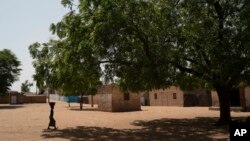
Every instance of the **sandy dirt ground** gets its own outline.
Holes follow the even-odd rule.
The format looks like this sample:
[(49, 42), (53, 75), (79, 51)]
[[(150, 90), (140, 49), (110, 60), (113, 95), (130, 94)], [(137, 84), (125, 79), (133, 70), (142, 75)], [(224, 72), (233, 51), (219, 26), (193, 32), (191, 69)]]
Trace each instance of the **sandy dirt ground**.
[[(13, 105), (8, 105), (0, 104), (0, 141), (34, 141), (45, 140), (62, 141), (67, 140), (76, 141), (80, 140), (89, 141), (101, 141), (105, 140), (110, 141), (148, 141), (156, 141), (160, 140), (165, 141), (180, 141), (184, 140), (189, 141), (201, 140), (208, 141), (218, 140), (219, 141), (228, 140), (229, 136), (228, 127), (216, 127), (213, 125), (219, 116), (219, 111), (211, 111), (206, 107), (165, 107), (143, 106), (142, 111), (130, 112), (120, 112), (114, 113), (97, 111), (88, 105), (84, 105), (84, 110), (80, 112), (78, 103), (71, 104), (70, 109), (67, 103), (61, 102), (56, 102), (54, 115), (58, 128), (57, 130), (47, 130), (49, 119), (50, 108), (48, 104), (35, 104)], [(232, 117), (242, 119), (250, 115), (250, 112), (232, 112)]]

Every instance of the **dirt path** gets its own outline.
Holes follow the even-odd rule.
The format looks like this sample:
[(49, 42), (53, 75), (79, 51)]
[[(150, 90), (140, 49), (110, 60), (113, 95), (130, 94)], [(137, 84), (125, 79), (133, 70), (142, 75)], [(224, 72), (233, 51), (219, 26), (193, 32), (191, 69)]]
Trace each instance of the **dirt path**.
[[(109, 140), (113, 141), (126, 140), (130, 141), (137, 140), (137, 141), (144, 140), (161, 140), (165, 141), (186, 140), (205, 140), (209, 141), (214, 140), (227, 140), (229, 135), (226, 127), (222, 128), (215, 128), (213, 125), (219, 115), (219, 111), (209, 111), (207, 107), (192, 107), (188, 108), (178, 107), (142, 107), (142, 111), (117, 113), (94, 111), (96, 110), (90, 108), (90, 105), (83, 105), (86, 110), (82, 111), (79, 110), (78, 104), (72, 104), (71, 108), (66, 107), (68, 103), (56, 102), (55, 111), (55, 117), (59, 130), (46, 130), (49, 120), (49, 108), (48, 104), (29, 104), (12, 106), (6, 105), (0, 105), (0, 141), (24, 141), (53, 140), (70, 140), (74, 141), (81, 140)], [(250, 116), (250, 113), (232, 112), (232, 117), (243, 117)]]

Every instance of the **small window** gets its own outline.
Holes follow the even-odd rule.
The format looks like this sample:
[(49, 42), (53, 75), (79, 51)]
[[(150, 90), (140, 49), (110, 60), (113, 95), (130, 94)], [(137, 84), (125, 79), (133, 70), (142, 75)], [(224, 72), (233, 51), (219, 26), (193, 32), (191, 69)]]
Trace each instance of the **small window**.
[(157, 99), (157, 93), (154, 94), (154, 99)]
[(173, 99), (177, 99), (177, 97), (176, 93), (173, 93)]
[(130, 99), (129, 94), (127, 91), (125, 94), (124, 92), (124, 100), (129, 100)]

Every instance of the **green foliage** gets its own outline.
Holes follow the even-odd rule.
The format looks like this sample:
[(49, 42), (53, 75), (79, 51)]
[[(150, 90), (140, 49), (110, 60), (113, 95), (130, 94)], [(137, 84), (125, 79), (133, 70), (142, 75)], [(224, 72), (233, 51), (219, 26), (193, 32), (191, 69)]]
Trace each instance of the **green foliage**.
[[(75, 1), (71, 0), (62, 0), (63, 5), (70, 8), (70, 12), (64, 16), (60, 22), (51, 25), (51, 31), (59, 37), (59, 40), (50, 42), (42, 46), (38, 54), (49, 51), (49, 55), (39, 61), (39, 64), (48, 59), (48, 69), (46, 65), (40, 70), (39, 65), (35, 66), (37, 74), (46, 74), (45, 72), (49, 71), (49, 75), (44, 75), (42, 82), (47, 84), (55, 84), (66, 92), (71, 92), (82, 93), (96, 87), (101, 76), (116, 82), (125, 90), (140, 91), (163, 88), (173, 85), (178, 85), (185, 89), (201, 87), (212, 88), (216, 89), (219, 95), (225, 101), (220, 105), (226, 105), (227, 114), (230, 113), (229, 108), (229, 102), (227, 95), (234, 87), (238, 87), (241, 82), (249, 83), (250, 79), (250, 4), (249, 0), (202, 0), (198, 1), (154, 0), (107, 0), (103, 1), (89, 0), (80, 0), (77, 9), (71, 9)], [(48, 79), (53, 77), (53, 83)], [(39, 60), (39, 55), (35, 59)], [(103, 69), (99, 68), (103, 65)]]
[(21, 69), (19, 68), (20, 64), (20, 62), (16, 57), (10, 50), (7, 49), (3, 49), (5, 50), (0, 51), (0, 96), (5, 95), (7, 91), (9, 89), (13, 82), (17, 81), (18, 80), (18, 76), (20, 73)]
[(52, 64), (50, 63), (52, 58), (49, 51), (49, 45), (51, 44), (45, 44), (35, 43), (31, 45), (30, 44), (29, 50), (32, 57), (36, 59), (37, 60), (33, 61), (33, 65), (35, 69), (36, 74), (33, 76), (34, 80), (36, 80), (37, 83), (36, 84), (39, 89), (43, 89), (47, 87), (52, 85), (52, 73), (51, 66)]
[[(169, 0), (159, 1), (136, 1), (132, 0), (118, 1), (112, 1), (110, 0), (103, 2), (91, 0), (82, 1), (79, 6), (80, 12), (76, 17), (80, 16), (83, 22), (79, 27), (73, 26), (79, 30), (88, 29), (90, 35), (88, 42), (95, 43), (98, 51), (98, 55), (105, 64), (105, 72), (110, 73), (107, 75), (119, 77), (118, 82), (124, 87), (133, 90), (146, 90), (154, 88), (162, 88), (173, 84), (186, 85), (181, 81), (179, 76), (185, 80), (188, 78), (190, 82), (196, 84), (202, 82), (201, 86), (214, 87), (219, 87), (223, 85), (230, 85), (230, 87), (237, 87), (240, 82), (249, 80), (249, 50), (249, 13), (249, 1), (207, 1), (203, 0), (199, 2), (191, 1), (174, 1)], [(68, 16), (76, 20), (74, 16)]]
[[(240, 82), (248, 82), (249, 78), (249, 49), (249, 1), (245, 0), (241, 1), (230, 0), (228, 1), (202, 0), (198, 2), (193, 1), (157, 0), (144, 1), (124, 0), (126, 1), (112, 0), (103, 1), (89, 0), (80, 0), (76, 11), (71, 9), (60, 22), (51, 25), (51, 29), (52, 33), (56, 34), (60, 39), (56, 41), (51, 41), (42, 46), (37, 43), (33, 45), (33, 49), (39, 46), (41, 51), (32, 53), (37, 60), (34, 64), (36, 69), (37, 74), (43, 74), (41, 78), (35, 78), (42, 83), (56, 83), (66, 91), (80, 87), (83, 89), (90, 88), (85, 84), (81, 84), (90, 81), (95, 81), (91, 86), (96, 86), (99, 77), (105, 75), (105, 78), (114, 79), (125, 89), (129, 89), (133, 91), (150, 90), (156, 88), (163, 88), (173, 84), (179, 85), (183, 88), (193, 88), (202, 87), (213, 88), (229, 84), (233, 87), (237, 87)], [(72, 7), (74, 0), (63, 0), (62, 3), (65, 7)], [(58, 81), (56, 82), (50, 82), (50, 78)], [(100, 69), (100, 63), (103, 67), (103, 70)], [(58, 77), (64, 78), (61, 82)]]
[[(34, 78), (37, 82), (39, 88), (49, 87), (54, 88), (60, 90), (62, 95), (83, 95), (94, 94), (100, 84), (99, 79), (101, 75), (101, 69), (99, 65), (98, 60), (94, 54), (95, 53), (91, 43), (85, 44), (85, 40), (81, 41), (75, 37), (81, 37), (84, 39), (84, 34), (81, 34), (80, 31), (75, 30), (74, 27), (68, 27), (72, 24), (77, 26), (79, 21), (70, 19), (66, 16), (62, 21), (56, 25), (52, 25), (51, 28), (52, 32), (56, 32), (61, 39), (56, 41), (52, 40), (45, 44), (34, 43), (34, 44), (30, 46), (30, 52), (32, 56), (35, 60), (33, 63), (36, 71)], [(56, 31), (52, 31), (56, 29)]]
[(21, 84), (21, 92), (30, 92), (30, 87), (33, 86), (33, 83), (30, 83), (27, 79), (25, 82)]
[[(245, 11), (249, 9), (249, 1), (238, 1), (231, 0), (227, 1), (203, 1), (199, 2), (189, 1), (185, 1), (180, 4), (180, 17), (186, 17), (184, 18), (180, 18), (181, 26), (180, 26), (182, 43), (177, 49), (178, 57), (175, 61), (183, 62), (184, 61), (189, 62), (186, 66), (181, 66), (190, 69), (188, 70), (183, 68), (183, 71), (189, 72), (194, 75), (205, 81), (214, 88), (223, 86), (234, 87), (238, 87), (239, 83), (243, 81), (249, 81), (249, 69), (250, 57), (249, 50), (250, 52), (249, 39), (249, 25), (245, 22), (250, 18), (249, 14), (246, 15)], [(243, 19), (242, 16), (248, 16)]]
[(39, 96), (40, 94), (44, 94), (45, 90), (44, 88), (39, 88), (38, 91)]

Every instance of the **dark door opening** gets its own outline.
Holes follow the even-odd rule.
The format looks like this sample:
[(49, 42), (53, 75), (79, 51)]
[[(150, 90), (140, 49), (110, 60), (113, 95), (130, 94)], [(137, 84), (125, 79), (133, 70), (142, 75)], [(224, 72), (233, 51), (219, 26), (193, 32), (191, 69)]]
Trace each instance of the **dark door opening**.
[(239, 88), (233, 88), (233, 89), (230, 94), (230, 105), (233, 106), (240, 106), (240, 95)]

